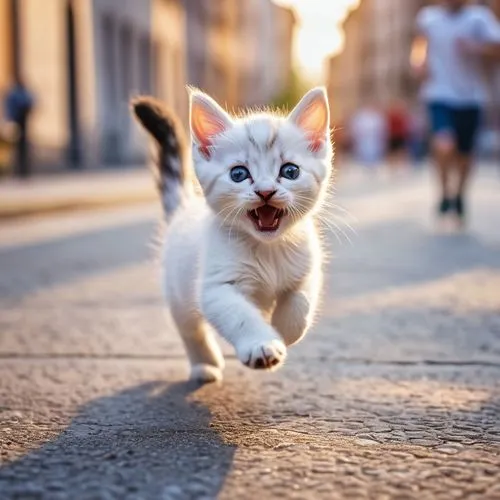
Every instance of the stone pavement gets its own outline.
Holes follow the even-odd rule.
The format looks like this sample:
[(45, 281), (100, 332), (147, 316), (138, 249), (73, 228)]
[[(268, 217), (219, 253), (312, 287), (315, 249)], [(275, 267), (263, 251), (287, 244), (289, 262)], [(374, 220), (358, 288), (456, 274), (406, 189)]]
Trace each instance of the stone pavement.
[[(350, 213), (332, 207), (329, 219), (347, 234), (327, 237), (331, 251), (322, 316), (311, 334), (291, 351), (286, 367), (275, 374), (256, 373), (241, 366), (226, 347), (229, 359), (224, 383), (200, 388), (185, 382), (187, 367), (179, 339), (163, 317), (155, 260), (156, 204), (6, 222), (0, 228), (0, 499), (74, 499), (295, 498), (299, 499), (426, 498), (500, 498), (500, 225), (500, 181), (495, 173), (486, 171), (476, 181), (471, 202), (471, 230), (464, 234), (436, 234), (431, 225), (429, 180), (424, 172), (391, 180), (348, 176), (339, 183), (334, 201)], [(340, 219), (345, 219), (356, 229), (354, 235)]]
[(27, 180), (9, 179), (0, 180), (0, 219), (87, 208), (96, 208), (114, 205), (119, 205), (152, 201), (156, 195), (151, 174), (145, 167), (135, 167), (131, 168), (113, 168), (91, 171), (78, 171), (62, 174), (34, 177)]

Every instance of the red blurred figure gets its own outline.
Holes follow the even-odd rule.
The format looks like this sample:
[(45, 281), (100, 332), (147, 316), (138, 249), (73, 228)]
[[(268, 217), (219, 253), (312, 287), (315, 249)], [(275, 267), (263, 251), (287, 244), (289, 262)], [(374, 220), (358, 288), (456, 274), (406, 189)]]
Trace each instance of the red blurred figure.
[(394, 100), (388, 108), (387, 115), (388, 141), (388, 158), (391, 166), (397, 167), (403, 164), (407, 158), (407, 148), (409, 136), (410, 124), (410, 119), (406, 104), (403, 100)]

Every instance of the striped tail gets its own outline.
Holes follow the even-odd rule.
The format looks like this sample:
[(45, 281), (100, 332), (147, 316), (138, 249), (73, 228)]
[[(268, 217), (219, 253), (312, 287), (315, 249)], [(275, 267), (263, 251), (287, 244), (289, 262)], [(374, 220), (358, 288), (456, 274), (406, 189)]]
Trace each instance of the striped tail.
[(157, 100), (151, 97), (138, 97), (131, 102), (133, 111), (138, 120), (156, 142), (158, 151), (155, 174), (157, 186), (159, 190), (166, 219), (170, 219), (177, 209), (184, 201), (189, 191), (190, 178), (189, 156), (184, 131), (176, 115)]

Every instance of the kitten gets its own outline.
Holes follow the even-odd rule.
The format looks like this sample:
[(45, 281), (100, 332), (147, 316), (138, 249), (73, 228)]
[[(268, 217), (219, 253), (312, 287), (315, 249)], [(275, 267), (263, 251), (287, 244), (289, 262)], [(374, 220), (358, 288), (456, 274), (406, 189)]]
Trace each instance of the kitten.
[[(167, 223), (163, 254), (163, 284), (165, 298), (184, 343), (191, 365), (191, 378), (204, 382), (221, 380), (224, 361), (221, 350), (214, 337), (212, 328), (232, 344), (240, 361), (250, 368), (273, 370), (284, 364), (288, 348), (302, 339), (312, 322), (322, 284), (322, 251), (315, 218), (326, 191), (332, 167), (332, 147), (330, 139), (328, 102), (324, 88), (315, 88), (307, 93), (287, 118), (268, 113), (257, 113), (238, 118), (231, 117), (209, 95), (193, 90), (190, 97), (191, 152), (186, 147), (181, 126), (173, 115), (152, 98), (139, 98), (133, 101), (133, 109), (138, 119), (156, 141), (159, 149), (158, 181)], [(204, 196), (196, 194), (191, 176), (192, 164)]]

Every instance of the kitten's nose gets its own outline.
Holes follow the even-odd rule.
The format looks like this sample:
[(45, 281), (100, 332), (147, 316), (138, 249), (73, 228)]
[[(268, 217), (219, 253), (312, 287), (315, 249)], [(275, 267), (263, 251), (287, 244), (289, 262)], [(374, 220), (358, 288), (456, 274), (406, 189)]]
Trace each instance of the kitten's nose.
[(273, 190), (275, 191), (255, 191), (256, 194), (265, 202), (267, 202), (276, 194), (277, 190)]

